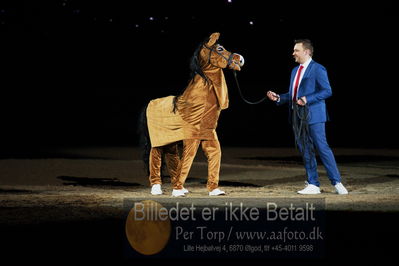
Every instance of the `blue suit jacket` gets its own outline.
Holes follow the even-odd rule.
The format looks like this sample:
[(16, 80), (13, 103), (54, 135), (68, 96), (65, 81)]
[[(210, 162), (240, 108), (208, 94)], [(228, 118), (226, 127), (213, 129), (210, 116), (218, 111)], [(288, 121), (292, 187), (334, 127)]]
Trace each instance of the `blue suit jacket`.
[[(325, 103), (325, 99), (326, 99), (332, 95), (332, 90), (328, 78), (327, 71), (323, 66), (312, 60), (308, 66), (304, 74), (298, 89), (298, 98), (306, 95), (307, 103), (309, 110), (309, 119), (308, 123), (313, 124), (328, 121), (328, 116)], [(280, 101), (276, 104), (280, 105), (288, 103), (289, 105), (289, 114), (291, 118), (292, 112), (292, 88), (294, 83), (294, 79), (299, 66), (299, 65), (293, 69), (291, 74), (290, 85), (288, 93), (282, 94), (280, 96)]]

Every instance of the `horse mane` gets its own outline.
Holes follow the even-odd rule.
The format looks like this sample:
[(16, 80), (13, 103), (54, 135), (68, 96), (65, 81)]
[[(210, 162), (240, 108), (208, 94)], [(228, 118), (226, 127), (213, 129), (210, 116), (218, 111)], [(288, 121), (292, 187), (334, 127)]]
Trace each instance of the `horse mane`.
[[(207, 37), (198, 45), (193, 54), (190, 60), (190, 82), (194, 79), (197, 74), (201, 76), (203, 78), (205, 83), (209, 83), (209, 79), (203, 71), (200, 64), (199, 55), (201, 50), (209, 41), (209, 37)], [(180, 95), (174, 97), (173, 102), (173, 112), (175, 113), (177, 109), (177, 102), (178, 98)]]
[(190, 60), (190, 81), (193, 80), (196, 74), (200, 75), (204, 80), (207, 83), (210, 81), (203, 71), (200, 64), (199, 58), (199, 54), (204, 45), (209, 41), (209, 37), (208, 37), (198, 45), (192, 56)]

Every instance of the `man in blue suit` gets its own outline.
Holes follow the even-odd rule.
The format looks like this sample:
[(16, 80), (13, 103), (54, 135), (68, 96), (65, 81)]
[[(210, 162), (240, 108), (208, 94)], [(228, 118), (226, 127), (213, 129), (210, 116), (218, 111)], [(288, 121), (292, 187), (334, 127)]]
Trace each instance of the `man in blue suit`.
[[(289, 108), (289, 113), (294, 125), (301, 123), (306, 136), (301, 135), (294, 131), (298, 147), (302, 154), (307, 176), (307, 182), (306, 187), (302, 190), (298, 191), (299, 194), (319, 194), (320, 192), (316, 158), (313, 148), (317, 151), (323, 164), (326, 169), (328, 177), (338, 194), (348, 194), (348, 192), (341, 182), (341, 178), (333, 153), (326, 140), (325, 123), (328, 119), (325, 100), (332, 95), (332, 90), (328, 78), (327, 71), (323, 66), (312, 60), (313, 50), (313, 46), (310, 40), (307, 39), (295, 40), (293, 55), (296, 62), (300, 64), (292, 70), (289, 91), (280, 95), (268, 90), (267, 95), (270, 100), (275, 101), (277, 105), (288, 104)], [(300, 141), (300, 137), (306, 137), (308, 141)], [(301, 112), (295, 111), (299, 109)]]

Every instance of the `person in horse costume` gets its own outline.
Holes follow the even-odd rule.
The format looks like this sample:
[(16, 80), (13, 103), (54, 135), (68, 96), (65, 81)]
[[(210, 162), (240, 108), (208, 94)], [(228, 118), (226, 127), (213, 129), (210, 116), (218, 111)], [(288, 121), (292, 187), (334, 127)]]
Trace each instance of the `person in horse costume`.
[[(245, 62), (241, 55), (227, 51), (217, 42), (221, 34), (216, 32), (200, 44), (194, 53), (190, 64), (191, 72), (191, 81), (180, 96), (169, 96), (152, 100), (148, 105), (146, 110), (147, 124), (151, 147), (149, 154), (149, 177), (152, 188), (151, 193), (155, 195), (162, 194), (160, 173), (162, 152), (164, 152), (173, 187), (172, 197), (184, 196), (189, 191), (183, 187), (200, 144), (208, 162), (208, 174), (207, 187), (210, 196), (222, 195), (226, 193), (218, 188), (221, 157), (221, 149), (216, 130), (220, 112), (229, 106), (228, 91), (223, 71), (226, 67), (239, 71)], [(178, 151), (177, 144), (180, 140), (184, 144), (180, 157)]]

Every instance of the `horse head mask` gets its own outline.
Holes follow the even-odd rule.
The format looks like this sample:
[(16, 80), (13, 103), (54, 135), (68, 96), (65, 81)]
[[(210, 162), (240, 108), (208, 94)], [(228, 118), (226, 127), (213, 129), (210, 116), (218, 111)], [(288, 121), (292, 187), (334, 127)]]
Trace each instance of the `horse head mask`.
[(208, 62), (214, 66), (223, 68), (228, 67), (234, 70), (240, 71), (242, 66), (244, 65), (244, 59), (241, 55), (227, 51), (224, 47), (217, 42), (220, 36), (220, 33), (216, 32), (211, 34), (208, 41), (203, 45), (204, 50), (208, 50), (208, 53), (201, 51), (201, 56), (203, 60), (208, 58)]

